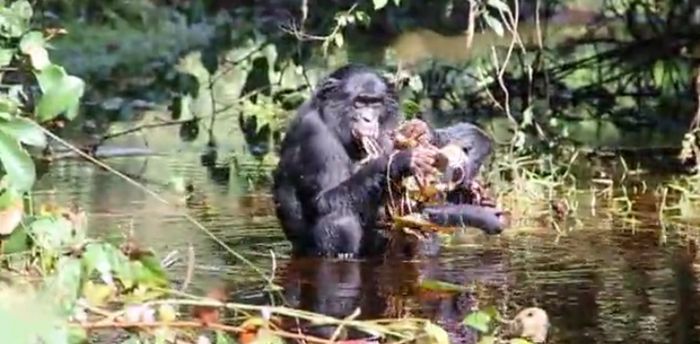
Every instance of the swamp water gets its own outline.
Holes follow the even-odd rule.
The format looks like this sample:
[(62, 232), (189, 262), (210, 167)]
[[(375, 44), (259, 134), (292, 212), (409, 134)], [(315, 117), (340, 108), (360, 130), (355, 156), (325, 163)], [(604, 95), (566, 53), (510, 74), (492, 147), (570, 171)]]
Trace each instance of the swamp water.
[[(292, 306), (344, 317), (360, 306), (364, 317), (374, 318), (416, 315), (432, 317), (449, 329), (464, 317), (464, 298), (443, 298), (419, 288), (420, 278), (426, 278), (466, 285), (477, 283), (476, 294), (470, 297), (478, 300), (480, 306), (496, 305), (509, 317), (523, 308), (533, 306), (544, 308), (551, 316), (550, 343), (594, 343), (617, 342), (652, 343), (687, 343), (696, 341), (700, 327), (700, 296), (697, 291), (700, 269), (693, 245), (672, 230), (661, 231), (653, 207), (635, 223), (602, 214), (581, 216), (581, 227), (561, 235), (549, 226), (533, 229), (511, 228), (499, 238), (486, 238), (471, 229), (457, 241), (463, 244), (445, 248), (438, 258), (411, 262), (363, 263), (310, 260), (290, 262), (287, 257), (288, 247), (277, 224), (270, 195), (265, 187), (255, 192), (242, 192), (231, 183), (216, 181), (200, 163), (202, 145), (182, 144), (174, 127), (149, 132), (149, 148), (160, 154), (150, 156), (106, 159), (109, 165), (132, 176), (140, 177), (139, 181), (158, 192), (175, 206), (165, 205), (111, 173), (84, 161), (67, 159), (55, 162), (39, 181), (35, 198), (37, 203), (76, 204), (87, 210), (91, 234), (106, 237), (122, 236), (131, 231), (141, 244), (154, 249), (160, 259), (176, 249), (180, 260), (168, 270), (175, 281), (182, 281), (186, 273), (187, 248), (191, 244), (195, 253), (194, 273), (189, 290), (195, 293), (205, 293), (212, 288), (223, 285), (231, 290), (232, 298), (247, 302), (264, 302), (263, 286), (258, 275), (180, 215), (187, 211), (225, 242), (268, 273), (276, 264), (275, 283), (286, 288), (285, 297)], [(188, 199), (172, 185), (174, 180), (183, 180), (193, 186), (192, 196)], [(143, 145), (143, 139), (136, 136), (123, 140), (119, 145)]]

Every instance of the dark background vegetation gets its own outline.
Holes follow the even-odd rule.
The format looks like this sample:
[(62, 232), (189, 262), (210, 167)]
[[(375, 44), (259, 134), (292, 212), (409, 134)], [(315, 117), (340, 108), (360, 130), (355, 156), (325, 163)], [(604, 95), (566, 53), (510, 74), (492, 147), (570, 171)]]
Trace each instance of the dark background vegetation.
[[(408, 116), (420, 111), (433, 121), (472, 120), (492, 129), (500, 142), (521, 153), (562, 154), (563, 147), (627, 150), (651, 149), (676, 154), (695, 114), (696, 104), (695, 82), (700, 20), (700, 7), (692, 1), (519, 1), (517, 17), (499, 14), (498, 3), (487, 1), (392, 1), (377, 11), (371, 1), (43, 1), (37, 4), (44, 25), (63, 25), (70, 33), (54, 42), (56, 59), (72, 72), (88, 80), (83, 116), (98, 136), (109, 127), (108, 122), (135, 119), (149, 103), (169, 104), (175, 121), (184, 113), (192, 119), (182, 131), (185, 141), (207, 131), (207, 111), (233, 113), (225, 122), (241, 116), (253, 154), (261, 155), (271, 151), (266, 142), (277, 142), (286, 120), (312, 87), (318, 75), (344, 62), (365, 62), (394, 75), (399, 68), (405, 72), (404, 103)], [(237, 74), (221, 83), (222, 92), (211, 94), (213, 108), (182, 111), (193, 103), (182, 100), (200, 96), (197, 92), (217, 86), (203, 84), (230, 74)], [(196, 51), (207, 76), (197, 77), (192, 70), (174, 68), (180, 59)], [(471, 54), (464, 44), (471, 8), (477, 8)], [(518, 19), (519, 40), (512, 45), (511, 19)], [(401, 56), (400, 49), (416, 50), (420, 53)], [(411, 34), (420, 38), (421, 46), (410, 40)], [(515, 13), (515, 2), (509, 1), (510, 14)], [(196, 121), (203, 130), (191, 130)]]

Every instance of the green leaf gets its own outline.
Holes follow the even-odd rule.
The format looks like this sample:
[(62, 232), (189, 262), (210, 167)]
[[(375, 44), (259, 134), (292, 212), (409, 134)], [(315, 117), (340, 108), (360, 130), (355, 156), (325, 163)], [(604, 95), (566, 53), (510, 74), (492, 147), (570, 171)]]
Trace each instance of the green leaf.
[(486, 312), (482, 311), (477, 311), (471, 313), (467, 315), (463, 321), (465, 325), (473, 328), (483, 333), (488, 333), (490, 324), (492, 319), (491, 315)]
[(505, 13), (509, 13), (510, 9), (506, 3), (500, 0), (487, 0), (487, 4), (492, 7), (501, 11)]
[(255, 339), (250, 344), (283, 344), (286, 342), (282, 338), (271, 332), (265, 329), (260, 329)]
[(23, 36), (19, 45), (22, 52), (30, 57), (33, 67), (38, 70), (41, 70), (50, 65), (50, 62), (46, 48), (45, 49), (46, 43), (42, 33), (37, 31), (31, 31)]
[(71, 314), (76, 301), (78, 297), (81, 284), (82, 272), (81, 262), (79, 259), (67, 256), (60, 257), (56, 266), (56, 274), (50, 278), (46, 280), (46, 291), (56, 302), (65, 315)]
[(470, 289), (464, 286), (459, 285), (441, 281), (428, 279), (420, 281), (420, 287), (427, 290), (440, 291), (455, 292), (453, 291), (460, 292), (469, 291)]
[(342, 34), (341, 33), (337, 33), (334, 37), (334, 41), (337, 47), (340, 48), (343, 46), (344, 42), (344, 38)]
[(15, 139), (25, 144), (42, 148), (47, 145), (46, 137), (40, 127), (34, 122), (28, 119), (20, 117), (16, 117), (9, 121), (0, 121), (0, 130), (1, 130), (11, 136)]
[(33, 15), (33, 10), (31, 5), (28, 1), (24, 0), (14, 1), (10, 7), (11, 11), (20, 18), (26, 21), (30, 20)]
[(4, 67), (8, 66), (11, 62), (13, 58), (15, 53), (15, 49), (0, 49), (0, 67)]
[(487, 13), (484, 13), (483, 18), (488, 26), (500, 37), (504, 36), (504, 29), (501, 22)]
[(428, 322), (425, 327), (425, 330), (431, 340), (428, 342), (436, 344), (450, 344), (449, 336), (445, 330), (441, 327), (437, 325), (432, 322)]
[(83, 261), (86, 266), (86, 273), (90, 274), (95, 270), (99, 272), (102, 279), (106, 284), (112, 285), (113, 283), (111, 271), (112, 271), (112, 267), (109, 254), (105, 251), (110, 247), (108, 245), (95, 243), (91, 243), (86, 247)]
[(42, 33), (38, 31), (32, 31), (25, 34), (20, 41), (19, 46), (20, 50), (24, 53), (29, 55), (31, 50), (37, 47), (44, 48), (46, 43), (44, 37)]
[(72, 226), (69, 220), (62, 217), (42, 217), (30, 223), (29, 231), (32, 235), (37, 245), (41, 248), (48, 251), (57, 251), (66, 246), (70, 245), (74, 241), (73, 239)]
[(4, 170), (8, 176), (10, 184), (16, 191), (23, 192), (29, 191), (34, 183), (36, 178), (36, 173), (34, 163), (25, 149), (20, 145), (18, 141), (14, 139), (9, 135), (0, 130), (0, 161)]
[(533, 344), (533, 343), (525, 339), (521, 338), (512, 338), (514, 339), (510, 339), (508, 343), (511, 344)]
[(527, 127), (533, 125), (534, 121), (533, 111), (533, 107), (534, 106), (530, 105), (523, 112), (523, 119), (521, 123), (521, 127)]
[(484, 336), (480, 338), (480, 340), (476, 343), (479, 344), (493, 344), (497, 343), (497, 337), (493, 336)]
[(388, 4), (388, 0), (373, 0), (374, 5), (374, 9), (377, 10), (378, 10), (384, 7)]
[(225, 332), (218, 330), (216, 332), (216, 338), (215, 343), (218, 344), (233, 344), (234, 342)]
[(1, 254), (10, 254), (28, 251), (30, 247), (30, 237), (28, 236), (27, 231), (23, 226), (19, 226), (18, 228), (13, 231), (11, 235), (2, 241), (3, 242)]
[(43, 93), (37, 107), (37, 115), (40, 121), (47, 121), (52, 119), (63, 112), (67, 112), (67, 117), (72, 117), (76, 114), (80, 99), (84, 92), (84, 83), (82, 79), (74, 76), (67, 75), (62, 67), (51, 65), (36, 75)]

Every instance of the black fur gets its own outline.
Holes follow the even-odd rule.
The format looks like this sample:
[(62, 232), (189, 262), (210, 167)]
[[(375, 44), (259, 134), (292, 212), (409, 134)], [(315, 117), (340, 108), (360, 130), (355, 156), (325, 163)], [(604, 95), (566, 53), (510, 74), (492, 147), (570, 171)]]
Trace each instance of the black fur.
[[(337, 70), (321, 81), (313, 97), (301, 106), (291, 124), (281, 145), (280, 160), (274, 175), (273, 193), (277, 215), (287, 239), (292, 243), (294, 255), (303, 255), (357, 257), (373, 255), (383, 252), (386, 247), (386, 240), (375, 227), (379, 210), (385, 201), (387, 176), (394, 178), (404, 177), (411, 172), (411, 150), (402, 151), (391, 157), (392, 144), (388, 134), (398, 126), (401, 117), (398, 104), (398, 96), (393, 86), (377, 73), (365, 66), (351, 64)], [(472, 125), (463, 123), (449, 128), (432, 131), (438, 145), (457, 140), (469, 153), (468, 175), (471, 179), (491, 150), (490, 141), (480, 142), (482, 138)], [(384, 150), (380, 156), (360, 166), (358, 162), (364, 158), (361, 147), (351, 133), (366, 99), (381, 99), (371, 107), (377, 114), (379, 127), (377, 140)]]
[[(301, 107), (289, 127), (281, 146), (280, 162), (274, 173), (273, 193), (278, 217), (287, 239), (291, 241), (294, 254), (332, 256), (344, 255), (359, 256), (369, 255), (382, 250), (384, 243), (379, 233), (374, 229), (378, 210), (384, 199), (387, 174), (395, 178), (409, 174), (410, 152), (405, 152), (395, 155), (388, 172), (391, 145), (388, 135), (399, 123), (398, 96), (386, 80), (366, 66), (348, 65), (337, 70), (322, 81), (313, 97)], [(360, 92), (381, 96), (384, 110), (379, 119), (379, 141), (383, 143), (385, 150), (384, 154), (357, 168), (357, 164), (362, 158), (361, 147), (352, 137), (349, 124), (354, 110), (353, 100)]]

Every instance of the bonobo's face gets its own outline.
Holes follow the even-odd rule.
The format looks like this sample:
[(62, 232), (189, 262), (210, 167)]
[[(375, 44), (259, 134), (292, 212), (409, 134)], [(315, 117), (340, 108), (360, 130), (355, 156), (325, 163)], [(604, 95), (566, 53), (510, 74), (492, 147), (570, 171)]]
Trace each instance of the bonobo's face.
[(347, 104), (347, 109), (344, 114), (347, 122), (347, 128), (356, 144), (362, 145), (363, 140), (369, 139), (375, 141), (379, 139), (380, 133), (384, 124), (391, 115), (389, 90), (387, 84), (375, 74), (371, 73), (361, 73), (349, 77), (343, 86), (343, 93), (345, 93)]
[(330, 75), (320, 86), (318, 93), (318, 105), (322, 110), (323, 121), (343, 144), (350, 154), (356, 158), (368, 152), (368, 144), (373, 147), (372, 151), (376, 152), (386, 145), (384, 141), (389, 142), (387, 133), (398, 125), (398, 96), (391, 86), (378, 74), (369, 68), (354, 66), (349, 66), (340, 69)]

